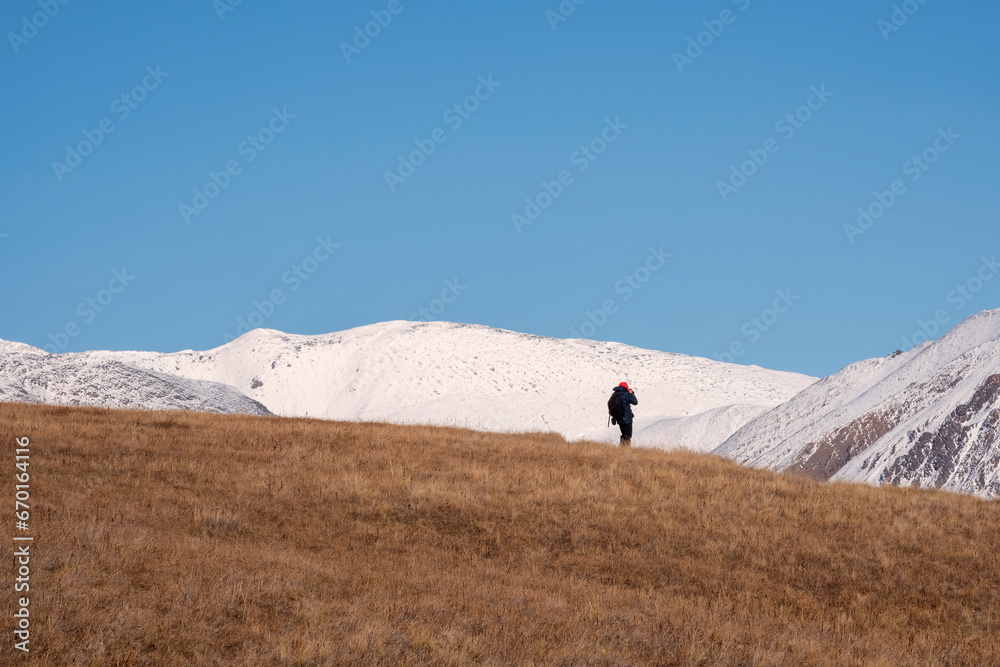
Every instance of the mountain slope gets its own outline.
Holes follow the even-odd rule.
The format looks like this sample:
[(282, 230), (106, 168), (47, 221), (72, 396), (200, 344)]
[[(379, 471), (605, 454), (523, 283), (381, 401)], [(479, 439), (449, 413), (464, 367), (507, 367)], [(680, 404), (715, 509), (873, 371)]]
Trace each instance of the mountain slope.
[(887, 358), (862, 361), (812, 385), (791, 400), (746, 424), (716, 450), (717, 454), (755, 466), (789, 471), (819, 479), (934, 487), (992, 497), (1000, 495), (1000, 443), (997, 436), (1000, 408), (1000, 310), (985, 311), (964, 321), (939, 340)]
[(142, 368), (114, 359), (92, 360), (83, 355), (52, 355), (42, 350), (18, 343), (0, 341), (0, 402), (40, 403), (76, 406), (92, 406), (112, 408), (177, 409), (219, 413), (270, 414), (264, 406), (225, 384), (184, 378)]
[(705, 451), (713, 449), (748, 419), (788, 399), (816, 380), (810, 377), (588, 340), (559, 340), (473, 325), (396, 321), (321, 336), (300, 336), (259, 329), (212, 351), (168, 354), (133, 352), (91, 352), (81, 355), (91, 361), (120, 361), (156, 372), (231, 385), (277, 414), (348, 420), (369, 420), (463, 426), (498, 431), (555, 431), (571, 439), (617, 440), (617, 429), (608, 429), (605, 402), (613, 386), (624, 379), (637, 388), (636, 444), (670, 447), (682, 445)]

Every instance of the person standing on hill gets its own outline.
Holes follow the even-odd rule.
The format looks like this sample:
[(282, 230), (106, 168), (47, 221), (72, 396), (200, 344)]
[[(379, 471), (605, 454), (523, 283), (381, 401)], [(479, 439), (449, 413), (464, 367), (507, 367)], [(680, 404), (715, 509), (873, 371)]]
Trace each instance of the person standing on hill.
[[(633, 415), (631, 406), (639, 404), (633, 391), (629, 389), (627, 382), (622, 382), (614, 388), (612, 396), (609, 400), (609, 411), (612, 415), (613, 421), (617, 423), (621, 430), (620, 447), (630, 447), (633, 430)], [(615, 405), (616, 400), (619, 405)]]

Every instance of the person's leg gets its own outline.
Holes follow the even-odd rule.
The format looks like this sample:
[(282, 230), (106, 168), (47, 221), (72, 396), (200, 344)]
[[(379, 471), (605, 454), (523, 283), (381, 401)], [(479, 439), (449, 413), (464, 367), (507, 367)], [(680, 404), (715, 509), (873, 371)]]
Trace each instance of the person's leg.
[(627, 447), (631, 445), (632, 431), (632, 423), (627, 424), (621, 423), (620, 425), (621, 435), (620, 442), (620, 446), (624, 446)]

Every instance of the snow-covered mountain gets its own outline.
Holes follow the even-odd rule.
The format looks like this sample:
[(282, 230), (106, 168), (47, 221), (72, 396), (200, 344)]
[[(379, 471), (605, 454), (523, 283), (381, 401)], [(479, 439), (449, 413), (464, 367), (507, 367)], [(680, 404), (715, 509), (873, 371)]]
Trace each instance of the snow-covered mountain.
[(116, 408), (140, 408), (158, 410), (177, 409), (226, 413), (270, 414), (264, 406), (231, 387), (223, 384), (179, 377), (142, 368), (114, 359), (94, 359), (84, 355), (53, 355), (28, 345), (0, 340), (0, 402), (17, 402)]
[(1000, 310), (985, 311), (966, 320), (935, 342), (928, 342), (905, 353), (859, 362), (810, 386), (788, 402), (745, 424), (715, 452), (749, 465), (798, 473), (820, 479), (941, 488), (989, 497), (1000, 497), (1000, 400)]
[[(203, 387), (229, 386), (248, 403), (235, 405), (233, 412), (247, 412), (256, 403), (279, 415), (454, 425), (501, 431), (556, 431), (568, 437), (617, 442), (617, 429), (607, 428), (606, 400), (613, 386), (625, 379), (637, 392), (635, 443), (711, 451), (747, 421), (791, 398), (816, 378), (601, 342), (553, 339), (472, 325), (396, 321), (321, 336), (300, 336), (259, 329), (212, 351), (165, 354), (146, 352), (94, 352), (53, 356), (29, 347), (9, 344), (0, 351), (7, 364), (20, 363), (49, 379), (46, 392), (28, 391), (29, 398), (19, 398), (23, 381), (1, 369), (0, 400), (37, 400), (66, 402), (64, 395), (87, 395), (114, 405), (142, 403), (143, 407), (171, 407), (135, 397), (135, 388), (120, 381), (114, 373), (143, 371), (161, 380), (213, 383)], [(108, 369), (107, 383), (96, 369)]]
[(709, 451), (747, 464), (806, 475), (816, 479), (936, 487), (990, 497), (1000, 497), (1000, 309), (971, 317), (935, 342), (883, 358), (862, 361), (818, 382), (810, 377), (601, 342), (544, 338), (481, 326), (445, 323), (389, 322), (326, 335), (300, 336), (259, 329), (221, 347), (207, 352), (91, 352), (55, 356), (23, 344), (0, 341), (0, 400), (117, 407), (136, 407), (452, 425), (503, 431), (556, 431), (569, 438), (616, 442), (618, 429), (608, 428), (604, 404), (612, 386), (625, 379), (637, 392), (635, 442), (641, 445)]

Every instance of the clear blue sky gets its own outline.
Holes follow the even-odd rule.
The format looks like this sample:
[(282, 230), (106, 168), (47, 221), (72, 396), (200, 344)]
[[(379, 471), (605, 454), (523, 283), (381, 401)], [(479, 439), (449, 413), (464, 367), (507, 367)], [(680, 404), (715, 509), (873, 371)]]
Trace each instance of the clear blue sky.
[[(737, 347), (736, 362), (825, 376), (858, 359), (891, 353), (938, 315), (943, 329), (982, 309), (1000, 307), (1000, 278), (981, 260), (1000, 252), (998, 178), (1000, 85), (997, 3), (929, 0), (892, 30), (893, 2), (726, 1), (687, 3), (587, 1), (557, 22), (558, 0), (507, 3), (427, 2), (272, 3), (211, 1), (103, 3), (13, 0), (0, 9), (3, 139), (0, 148), (0, 337), (68, 352), (92, 349), (209, 349), (236, 332), (239, 318), (291, 333), (313, 334), (422, 315), (564, 338), (578, 335), (710, 358)], [(862, 206), (880, 212), (876, 190), (890, 206), (860, 234), (848, 231)], [(419, 148), (435, 147), (411, 173), (399, 161)], [(386, 24), (351, 48), (373, 13)], [(764, 165), (745, 164), (746, 182), (731, 171), (754, 156)], [(548, 206), (537, 216), (524, 199)], [(933, 164), (910, 162), (926, 151)]]

